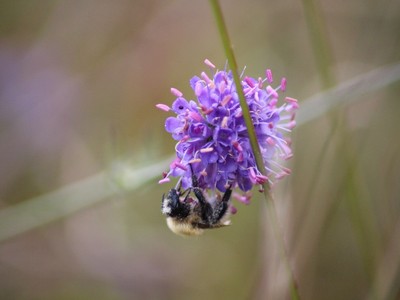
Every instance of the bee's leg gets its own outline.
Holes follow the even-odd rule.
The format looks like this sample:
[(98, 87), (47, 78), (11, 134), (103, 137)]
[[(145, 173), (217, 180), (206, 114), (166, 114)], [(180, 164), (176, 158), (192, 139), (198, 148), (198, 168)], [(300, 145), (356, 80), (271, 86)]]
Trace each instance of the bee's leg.
[(198, 187), (198, 180), (196, 176), (193, 171), (193, 168), (191, 164), (189, 164), (192, 174), (192, 189), (199, 203), (200, 213), (201, 218), (204, 224), (210, 224), (211, 220), (210, 219), (213, 214), (213, 209), (212, 207), (205, 197), (202, 189)]
[(231, 197), (232, 191), (231, 187), (233, 186), (231, 184), (226, 190), (222, 197), (221, 201), (216, 201), (213, 211), (212, 218), (211, 216), (210, 221), (213, 225), (214, 224), (218, 223), (224, 216), (226, 213), (229, 206), (229, 201)]
[(211, 207), (207, 200), (206, 199), (201, 188), (198, 187), (198, 180), (195, 174), (194, 175), (192, 164), (189, 164), (192, 174), (192, 186), (191, 188), (193, 191), (200, 204), (202, 207), (209, 206)]
[(198, 180), (193, 171), (192, 165), (190, 164), (192, 175), (192, 189), (195, 195), (198, 200), (201, 211), (201, 217), (204, 223), (208, 224), (209, 228), (213, 225), (218, 223), (223, 217), (226, 213), (229, 206), (228, 203), (231, 197), (232, 191), (232, 184), (227, 188), (221, 200), (222, 201), (216, 201), (213, 206), (207, 201), (205, 197), (202, 189), (198, 187)]
[(210, 224), (212, 223), (211, 219), (213, 214), (213, 209), (212, 207), (205, 197), (203, 192), (200, 188), (196, 187), (192, 187), (193, 191), (197, 199), (198, 199), (200, 211), (200, 215), (202, 220), (205, 224)]
[(232, 184), (230, 184), (228, 188), (226, 190), (223, 196), (221, 201), (227, 203), (228, 203), (231, 197), (232, 191)]
[(192, 176), (191, 175), (192, 179), (192, 187), (198, 187), (198, 180), (196, 176), (193, 171), (193, 167), (192, 164), (189, 164), (191, 170)]

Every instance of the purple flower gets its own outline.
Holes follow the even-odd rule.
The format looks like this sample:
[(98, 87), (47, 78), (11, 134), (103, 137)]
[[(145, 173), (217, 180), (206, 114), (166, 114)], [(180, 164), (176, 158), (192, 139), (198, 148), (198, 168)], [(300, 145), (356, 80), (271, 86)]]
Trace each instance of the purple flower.
[[(222, 192), (230, 185), (237, 187), (245, 192), (251, 190), (254, 185), (281, 178), (290, 174), (290, 170), (280, 165), (276, 159), (289, 159), (292, 155), (289, 139), (283, 135), (288, 132), (296, 125), (294, 119), (298, 104), (295, 98), (286, 97), (284, 103), (278, 106), (279, 91), (284, 91), (286, 87), (286, 79), (282, 78), (280, 86), (274, 88), (269, 85), (273, 80), (271, 69), (266, 70), (266, 78), (242, 77), (242, 86), (256, 133), (267, 172), (267, 176), (262, 175), (256, 165), (254, 155), (251, 148), (238, 96), (231, 72), (226, 70), (218, 71), (210, 61), (206, 60), (205, 64), (211, 68), (212, 77), (203, 72), (200, 77), (194, 76), (190, 81), (196, 100), (186, 100), (181, 92), (173, 87), (170, 91), (177, 97), (171, 108), (163, 103), (155, 106), (164, 111), (172, 111), (176, 116), (166, 118), (165, 129), (177, 141), (176, 148), (176, 159), (170, 164), (170, 170), (159, 183), (167, 182), (170, 175), (180, 177), (183, 189), (191, 186), (191, 171), (188, 165), (192, 163), (193, 171), (198, 178), (200, 187), (209, 190), (217, 189)], [(249, 198), (247, 192), (245, 199)]]

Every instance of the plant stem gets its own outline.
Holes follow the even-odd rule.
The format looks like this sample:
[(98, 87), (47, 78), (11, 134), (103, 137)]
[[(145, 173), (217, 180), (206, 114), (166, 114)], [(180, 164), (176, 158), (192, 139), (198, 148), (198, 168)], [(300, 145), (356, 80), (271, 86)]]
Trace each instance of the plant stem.
[[(222, 13), (218, 0), (210, 0), (211, 5), (223, 45), (234, 80), (236, 86), (236, 90), (238, 94), (243, 116), (247, 129), (251, 147), (254, 154), (258, 170), (264, 175), (266, 175), (266, 171), (262, 155), (261, 154), (254, 127), (243, 91), (239, 75), (236, 61)], [(284, 241), (278, 222), (277, 216), (272, 197), (270, 192), (270, 188), (268, 180), (263, 186), (267, 207), (268, 216), (276, 239), (278, 243), (278, 249), (282, 258), (290, 278), (291, 292), (291, 299), (300, 299), (300, 297), (293, 273), (290, 266), (288, 256), (285, 248)]]
[[(232, 71), (233, 76), (239, 98), (239, 100), (243, 114), (243, 116), (248, 132), (250, 142), (255, 158), (257, 167), (260, 172), (264, 175), (266, 175), (266, 171), (255, 132), (254, 126), (250, 115), (249, 110), (243, 91), (241, 87), (241, 81), (238, 73), (238, 69), (236, 61), (232, 47), (230, 41), (225, 23), (223, 17), (219, 2), (214, 0), (210, 0), (219, 31), (227, 58), (229, 66)], [(269, 185), (268, 188), (269, 191)]]

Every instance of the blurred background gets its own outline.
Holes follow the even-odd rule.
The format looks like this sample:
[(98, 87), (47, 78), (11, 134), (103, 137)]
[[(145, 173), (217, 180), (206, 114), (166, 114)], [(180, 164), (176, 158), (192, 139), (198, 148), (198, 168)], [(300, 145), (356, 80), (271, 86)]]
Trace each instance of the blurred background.
[[(36, 205), (31, 217), (27, 204), (32, 199), (93, 176), (117, 164), (145, 167), (156, 164), (174, 154), (174, 142), (164, 130), (165, 113), (154, 108), (157, 103), (171, 104), (174, 99), (169, 90), (173, 86), (192, 98), (188, 79), (206, 70), (203, 61), (206, 57), (222, 69), (226, 60), (208, 1), (113, 0), (67, 0), (15, 1), (0, 0), (0, 209), (6, 212), (16, 206), (22, 209), (24, 218), (37, 218), (50, 207)], [(266, 216), (264, 199), (255, 190), (252, 203), (247, 206), (237, 203), (238, 212), (229, 228), (208, 232), (200, 238), (185, 239), (174, 235), (169, 231), (160, 212), (161, 197), (172, 185), (158, 185), (159, 176), (134, 189), (121, 186), (96, 203), (43, 226), (4, 238), (0, 244), (0, 299), (286, 299), (288, 295), (287, 276)], [(295, 157), (287, 164), (294, 172), (273, 188), (280, 225), (302, 299), (399, 299), (400, 227), (400, 119), (399, 82), (364, 95), (354, 104), (343, 106), (296, 128), (292, 134)], [(246, 75), (263, 77), (265, 68), (273, 69), (275, 79), (285, 76), (288, 81), (287, 95), (303, 101), (337, 84), (380, 67), (396, 64), (400, 57), (400, 2), (392, 0), (325, 1), (318, 4), (320, 26), (313, 26), (305, 4), (299, 1), (226, 0), (221, 3), (240, 69), (247, 65)], [(312, 27), (326, 39), (326, 50), (313, 46)], [(25, 221), (16, 216), (0, 230), (9, 230)], [(325, 60), (318, 62), (319, 53), (326, 53)], [(82, 191), (79, 197), (85, 199), (87, 190)]]

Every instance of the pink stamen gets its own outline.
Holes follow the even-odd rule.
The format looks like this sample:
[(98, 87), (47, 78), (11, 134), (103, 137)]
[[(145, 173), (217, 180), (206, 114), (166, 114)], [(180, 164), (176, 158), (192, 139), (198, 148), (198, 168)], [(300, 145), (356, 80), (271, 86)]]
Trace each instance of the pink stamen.
[(195, 120), (199, 122), (203, 120), (202, 116), (196, 112), (191, 111), (189, 114), (190, 117)]
[(249, 87), (244, 89), (243, 90), (244, 94), (246, 95), (253, 90), (251, 89), (253, 88)]
[(261, 88), (262, 88), (263, 82), (263, 80), (260, 76), (258, 79), (258, 87)]
[(221, 102), (221, 105), (224, 106), (229, 103), (230, 99), (231, 101), (232, 96), (233, 95), (229, 94), (225, 96)]
[(256, 174), (253, 168), (250, 168), (249, 171), (249, 177), (252, 183), (255, 184), (256, 184)]
[(275, 107), (278, 101), (278, 99), (277, 98), (273, 98), (269, 101), (269, 105), (271, 108)]
[(287, 126), (289, 129), (294, 129), (292, 128), (296, 127), (296, 122), (297, 121), (293, 120), (289, 122)]
[(201, 162), (201, 159), (199, 158), (195, 158), (187, 162), (190, 164), (197, 163)]
[(211, 147), (206, 148), (200, 149), (200, 152), (203, 153), (208, 153), (213, 151), (215, 150)]
[(298, 100), (294, 98), (289, 97), (285, 97), (285, 101), (289, 103), (296, 103), (297, 105), (298, 101)]
[(172, 94), (178, 97), (182, 97), (183, 95), (183, 93), (177, 89), (175, 88), (171, 88), (171, 90), (170, 90)]
[(288, 160), (294, 156), (292, 155), (294, 154), (290, 153), (285, 156), (284, 157), (285, 160)]
[(226, 82), (224, 81), (222, 81), (218, 87), (219, 91), (221, 94), (224, 93), (224, 92), (226, 88)]
[(250, 204), (250, 202), (251, 194), (249, 194), (241, 195), (237, 193), (233, 193), (233, 198), (234, 198), (239, 201), (246, 205)]
[(235, 117), (238, 118), (239, 118), (243, 116), (243, 113), (241, 109), (238, 109), (235, 114)]
[(200, 108), (203, 113), (204, 113), (208, 110), (210, 109), (205, 106), (200, 104)]
[(177, 160), (176, 158), (175, 160), (171, 162), (170, 167), (170, 169), (175, 169), (176, 168), (176, 164)]
[(211, 113), (213, 110), (212, 106), (211, 108), (207, 108), (203, 106), (202, 105), (201, 109), (203, 113), (203, 114), (207, 115)]
[(227, 128), (228, 118), (226, 115), (222, 120), (221, 123), (221, 127), (223, 128)]
[(266, 90), (270, 96), (273, 96), (274, 98), (278, 98), (279, 96), (277, 92), (270, 86), (267, 86)]
[(170, 109), (170, 107), (164, 104), (157, 104), (156, 107), (161, 110), (168, 112)]
[(254, 83), (253, 82), (250, 78), (246, 76), (244, 79), (244, 80), (249, 86), (253, 88), (254, 87)]
[(279, 139), (279, 138), (275, 136), (276, 137), (272, 137), (275, 138), (278, 143), (278, 145), (279, 149), (283, 151), (286, 155), (287, 154), (291, 153), (291, 149), (289, 145), (287, 144), (285, 140)]
[(203, 72), (202, 71), (201, 76), (206, 83), (208, 83), (212, 82), (205, 72)]
[(254, 168), (250, 168), (249, 170), (250, 176), (251, 177), (255, 178), (256, 174), (254, 170)]
[(272, 71), (269, 69), (267, 69), (266, 72), (266, 77), (269, 83), (272, 83), (273, 82), (273, 78)]
[(237, 163), (243, 162), (244, 157), (243, 152), (240, 152), (238, 156), (236, 161), (239, 162)]
[(281, 80), (281, 91), (284, 92), (286, 91), (286, 85), (287, 81), (286, 78), (283, 77)]
[(164, 184), (162, 183), (170, 182), (170, 178), (166, 177), (167, 178), (164, 178), (158, 181), (159, 184)]
[(210, 60), (206, 59), (205, 58), (204, 62), (206, 65), (212, 68), (215, 68), (215, 66)]
[(266, 140), (267, 143), (272, 146), (275, 146), (276, 142), (270, 137), (269, 136)]
[(178, 162), (177, 163), (176, 161), (175, 166), (185, 171), (187, 171), (187, 167), (184, 165)]
[(208, 175), (206, 171), (205, 172), (205, 168), (204, 170), (200, 171), (200, 175), (204, 176), (205, 177)]
[(297, 109), (295, 110), (299, 109), (299, 104), (297, 103), (292, 103), (292, 105), (293, 109)]
[(282, 167), (282, 171), (289, 175), (292, 173), (291, 169), (284, 167)]
[(243, 150), (243, 149), (239, 142), (237, 141), (233, 141), (232, 144), (234, 147), (234, 148), (240, 152), (244, 151)]
[(257, 183), (259, 184), (263, 184), (268, 181), (268, 177), (264, 175), (256, 175), (256, 179), (255, 177)]
[(275, 179), (279, 180), (280, 179), (281, 179), (286, 176), (287, 176), (287, 174), (283, 172), (280, 173), (275, 176)]
[(232, 205), (231, 204), (229, 208), (230, 214), (232, 214), (233, 215), (237, 213), (237, 211), (236, 207), (235, 207)]
[(296, 103), (292, 102), (294, 103), (290, 103), (286, 106), (285, 110), (289, 112), (296, 111), (299, 107), (298, 103)]
[(185, 142), (190, 139), (190, 136), (189, 135), (185, 135), (180, 141), (181, 143)]

